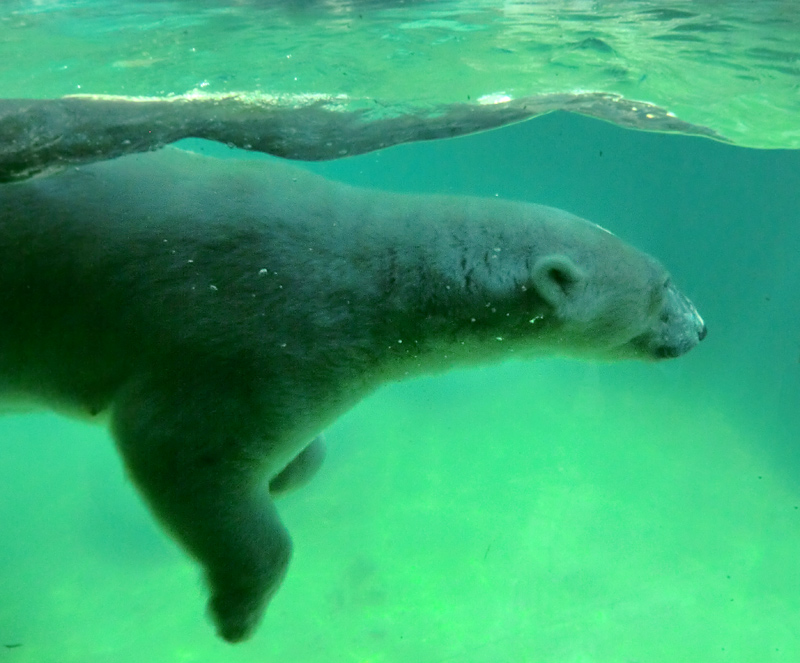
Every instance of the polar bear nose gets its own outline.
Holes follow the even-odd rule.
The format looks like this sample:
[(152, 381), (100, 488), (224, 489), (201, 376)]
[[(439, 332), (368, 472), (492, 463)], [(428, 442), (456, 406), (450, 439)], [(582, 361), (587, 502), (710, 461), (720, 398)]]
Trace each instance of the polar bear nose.
[(680, 356), (688, 352), (707, 336), (707, 328), (705, 323), (690, 300), (673, 286), (670, 285), (667, 290), (659, 326), (651, 335), (646, 335), (640, 341), (649, 351), (650, 356), (660, 359), (666, 359)]

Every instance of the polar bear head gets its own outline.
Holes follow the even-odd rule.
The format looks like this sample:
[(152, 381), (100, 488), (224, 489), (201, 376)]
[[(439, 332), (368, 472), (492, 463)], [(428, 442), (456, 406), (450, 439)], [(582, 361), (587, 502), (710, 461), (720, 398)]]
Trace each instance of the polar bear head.
[(535, 292), (546, 304), (543, 320), (548, 320), (550, 329), (547, 335), (557, 348), (567, 354), (612, 359), (630, 358), (655, 360), (680, 356), (695, 347), (707, 334), (706, 326), (691, 301), (676, 288), (669, 274), (660, 262), (631, 246), (600, 226), (557, 210), (552, 210), (552, 221), (544, 225), (546, 240), (538, 244), (545, 250), (532, 260), (529, 278)]
[(445, 335), (464, 348), (464, 359), (494, 359), (508, 351), (518, 356), (552, 354), (612, 360), (625, 358), (651, 360), (676, 357), (690, 351), (706, 334), (706, 326), (691, 302), (674, 285), (666, 269), (657, 260), (629, 245), (602, 227), (561, 210), (537, 205), (515, 204), (485, 206), (475, 203), (463, 222), (450, 227), (434, 253), (447, 293), (426, 291), (428, 305), (427, 318), (435, 328), (439, 319)]

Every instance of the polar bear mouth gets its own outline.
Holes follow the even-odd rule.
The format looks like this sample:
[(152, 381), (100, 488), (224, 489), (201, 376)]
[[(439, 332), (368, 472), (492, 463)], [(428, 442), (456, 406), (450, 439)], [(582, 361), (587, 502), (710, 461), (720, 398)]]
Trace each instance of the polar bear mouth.
[(707, 336), (707, 328), (699, 315), (696, 315), (696, 321), (695, 329), (671, 344), (665, 344), (656, 349), (655, 356), (660, 359), (674, 358), (683, 355), (692, 349)]
[(679, 357), (695, 347), (696, 343), (688, 342), (688, 341), (679, 345), (666, 345), (658, 347), (652, 355), (657, 359), (667, 359)]

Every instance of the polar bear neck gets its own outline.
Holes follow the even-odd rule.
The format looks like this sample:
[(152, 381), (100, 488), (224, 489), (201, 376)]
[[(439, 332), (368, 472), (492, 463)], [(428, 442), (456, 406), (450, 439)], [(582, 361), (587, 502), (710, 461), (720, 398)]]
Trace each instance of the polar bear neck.
[[(348, 330), (348, 346), (352, 352), (354, 338), (361, 337), (366, 375), (375, 374), (379, 381), (444, 370), (456, 365), (490, 362), (534, 346), (550, 325), (551, 309), (529, 286), (531, 266), (538, 250), (537, 243), (548, 235), (546, 207), (464, 198), (380, 194), (343, 187), (335, 192), (336, 205), (317, 200), (323, 206), (309, 223), (313, 226), (323, 218), (328, 226), (323, 253), (309, 245), (306, 253), (322, 259), (322, 263), (308, 268), (321, 280), (335, 279), (338, 287), (337, 302), (320, 285), (318, 292), (329, 298), (314, 308), (326, 314), (318, 322), (328, 321)], [(308, 238), (321, 235), (316, 229), (310, 229)]]

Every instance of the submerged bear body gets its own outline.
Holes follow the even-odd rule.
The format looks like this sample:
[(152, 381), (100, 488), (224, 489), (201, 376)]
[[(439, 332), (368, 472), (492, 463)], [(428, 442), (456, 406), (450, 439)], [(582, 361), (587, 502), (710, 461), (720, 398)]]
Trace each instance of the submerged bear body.
[(0, 399), (26, 401), (92, 417), (105, 412), (128, 472), (159, 519), (203, 567), (211, 590), (210, 609), (221, 636), (233, 642), (249, 637), (285, 571), (292, 547), (270, 498), (305, 481), (322, 460), (321, 430), (382, 382), (508, 357), (558, 354), (607, 359), (657, 359), (685, 354), (705, 335), (705, 326), (689, 301), (674, 288), (661, 264), (599, 227), (559, 210), (528, 204), (458, 197), (401, 195), (345, 187), (276, 162), (217, 160), (168, 149), (0, 187)]

